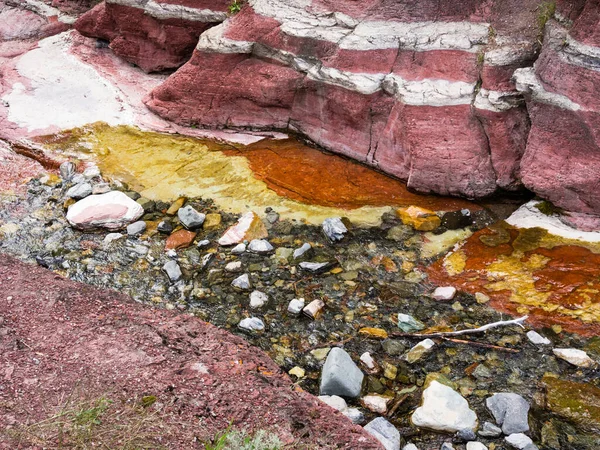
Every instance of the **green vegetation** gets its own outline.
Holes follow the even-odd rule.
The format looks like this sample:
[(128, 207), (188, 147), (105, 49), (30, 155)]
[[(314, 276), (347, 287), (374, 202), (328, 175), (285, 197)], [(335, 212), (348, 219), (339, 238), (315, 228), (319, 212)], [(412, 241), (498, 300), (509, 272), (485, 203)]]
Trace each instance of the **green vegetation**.
[(541, 213), (547, 216), (551, 216), (557, 214), (561, 214), (563, 210), (562, 209), (557, 207), (550, 202), (545, 200), (544, 201), (537, 203), (535, 206)]
[(278, 450), (282, 448), (282, 443), (276, 435), (263, 430), (259, 430), (253, 435), (249, 435), (246, 431), (233, 429), (231, 424), (222, 432), (216, 435), (212, 442), (208, 443), (204, 443), (206, 450)]
[(237, 13), (241, 10), (245, 3), (245, 0), (233, 0), (231, 4), (229, 5), (228, 10), (230, 15), (236, 14)]
[(542, 41), (545, 28), (548, 21), (554, 16), (556, 9), (556, 1), (546, 2), (541, 3), (538, 7), (538, 14), (537, 18), (539, 34), (539, 38), (540, 42)]
[(73, 394), (59, 409), (56, 413), (38, 422), (25, 424), (6, 431), (6, 435), (14, 442), (13, 448), (65, 448), (83, 450), (94, 448), (102, 448), (114, 450), (139, 450), (148, 449), (159, 450), (165, 448), (157, 441), (163, 431), (163, 422), (156, 411), (149, 411), (149, 401), (143, 399), (157, 399), (153, 396), (148, 396), (137, 402), (116, 403), (105, 396), (87, 400), (75, 400)]

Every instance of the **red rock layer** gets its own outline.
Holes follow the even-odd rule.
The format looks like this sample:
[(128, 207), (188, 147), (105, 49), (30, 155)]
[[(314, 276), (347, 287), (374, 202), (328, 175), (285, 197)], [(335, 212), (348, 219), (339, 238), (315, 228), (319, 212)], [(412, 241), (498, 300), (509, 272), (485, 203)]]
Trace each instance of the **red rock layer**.
[[(140, 7), (127, 6), (114, 3), (101, 3), (80, 18), (75, 24), (75, 28), (84, 35), (90, 37), (95, 37), (110, 41), (110, 48), (117, 54), (147, 72), (153, 72), (177, 68), (189, 59), (201, 33), (218, 22), (172, 18), (163, 19), (155, 17)], [(205, 8), (212, 4), (211, 10), (218, 12), (225, 12), (228, 2), (224, 0), (217, 0), (210, 2), (177, 2), (178, 5), (191, 6), (195, 8)]]

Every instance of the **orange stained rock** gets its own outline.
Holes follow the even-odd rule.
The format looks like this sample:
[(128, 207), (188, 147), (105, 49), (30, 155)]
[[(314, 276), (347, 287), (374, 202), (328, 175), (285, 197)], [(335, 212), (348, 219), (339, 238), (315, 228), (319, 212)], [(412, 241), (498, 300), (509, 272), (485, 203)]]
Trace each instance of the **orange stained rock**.
[(404, 206), (415, 204), (438, 210), (482, 209), (475, 203), (460, 199), (430, 195), (421, 195), (410, 192), (405, 183), (349, 159), (313, 148), (292, 139), (285, 140), (264, 140), (248, 146), (225, 150), (225, 154), (241, 155), (247, 158), (254, 175), (265, 183), (278, 194), (304, 203), (352, 209), (364, 206)]
[(385, 330), (378, 328), (374, 328), (367, 327), (359, 329), (359, 334), (370, 337), (378, 338), (387, 339), (388, 335), (388, 334)]
[(436, 212), (417, 206), (410, 206), (406, 208), (400, 208), (397, 210), (397, 214), (404, 224), (413, 228), (419, 231), (432, 231), (439, 227), (441, 223), (441, 218), (434, 213)]
[(470, 293), (483, 292), (491, 298), (489, 305), (501, 311), (516, 315), (529, 314), (528, 322), (538, 326), (560, 325), (566, 331), (589, 336), (600, 333), (600, 245), (580, 242), (552, 236), (542, 229), (516, 229), (503, 222), (498, 225), (475, 233), (464, 245), (437, 261), (426, 269), (431, 281), (440, 285), (450, 284)]
[(171, 234), (168, 238), (165, 245), (165, 250), (177, 249), (181, 249), (189, 247), (192, 243), (195, 238), (197, 233), (182, 229), (181, 229)]

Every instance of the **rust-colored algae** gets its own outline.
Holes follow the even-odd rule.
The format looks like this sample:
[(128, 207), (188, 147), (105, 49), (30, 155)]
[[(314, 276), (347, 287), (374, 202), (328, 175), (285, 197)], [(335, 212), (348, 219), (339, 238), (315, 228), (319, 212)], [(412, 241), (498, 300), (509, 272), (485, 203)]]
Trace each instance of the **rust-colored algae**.
[(445, 284), (450, 283), (470, 293), (483, 292), (491, 298), (490, 305), (498, 310), (513, 314), (528, 314), (530, 323), (541, 326), (561, 325), (564, 330), (585, 335), (600, 334), (600, 246), (553, 236), (541, 229), (516, 229), (503, 222), (493, 227), (477, 232), (459, 248), (460, 258), (451, 253), (427, 268), (430, 278), (434, 283)]
[(254, 144), (234, 150), (225, 150), (224, 154), (236, 154), (246, 157), (255, 176), (264, 181), (269, 187), (280, 195), (305, 203), (349, 209), (365, 206), (406, 206), (415, 204), (430, 209), (437, 210), (482, 209), (472, 202), (460, 199), (430, 195), (421, 195), (410, 192), (402, 181), (390, 177), (364, 165), (340, 156), (318, 150), (293, 139), (284, 140), (264, 140)]

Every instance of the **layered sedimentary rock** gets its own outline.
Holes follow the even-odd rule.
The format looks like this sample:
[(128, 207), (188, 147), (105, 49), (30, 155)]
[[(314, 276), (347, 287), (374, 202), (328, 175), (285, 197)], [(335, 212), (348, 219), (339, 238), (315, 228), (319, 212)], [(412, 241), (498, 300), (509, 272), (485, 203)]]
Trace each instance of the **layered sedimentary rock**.
[(86, 36), (100, 38), (110, 42), (110, 47), (115, 53), (146, 71), (150, 72), (176, 68), (188, 60), (202, 32), (212, 26), (225, 20), (228, 0), (106, 0), (81, 17), (75, 24), (76, 29)]
[(557, 20), (549, 23), (546, 29), (542, 51), (533, 68), (522, 69), (514, 73), (518, 88), (526, 95), (532, 126), (525, 155), (521, 163), (522, 180), (526, 186), (558, 206), (571, 211), (569, 222), (585, 229), (600, 229), (600, 193), (598, 189), (600, 181), (600, 4), (596, 1), (586, 1), (582, 9), (580, 5), (559, 5)]
[[(590, 228), (598, 225), (593, 214), (600, 214), (600, 198), (595, 187), (600, 180), (600, 152), (597, 145), (600, 61), (597, 0), (560, 0), (557, 5), (531, 0), (520, 1), (472, 0), (458, 3), (447, 0), (361, 0), (249, 0), (242, 11), (202, 34), (190, 60), (145, 99), (149, 109), (178, 124), (218, 128), (233, 127), (295, 131), (326, 148), (374, 166), (407, 182), (414, 190), (478, 198), (502, 189), (517, 190), (523, 185), (574, 214), (570, 220)], [(116, 12), (135, 9), (130, 0), (110, 0), (79, 21), (82, 32), (112, 40), (111, 47), (148, 70), (159, 68), (158, 62), (184, 59), (176, 41), (163, 40), (157, 49), (155, 36), (148, 38), (148, 21), (165, 22), (155, 18), (150, 2), (138, 7), (139, 16), (129, 12), (115, 23)], [(207, 8), (180, 2), (171, 8)], [(103, 18), (90, 30), (94, 15)], [(143, 66), (147, 54), (154, 63)], [(123, 22), (138, 34), (124, 30)]]
[(452, 2), (352, 2), (252, 0), (240, 13), (202, 35), (192, 59), (161, 86), (153, 91), (147, 102), (152, 110), (174, 121), (191, 124), (260, 128), (277, 128), (297, 131), (324, 147), (378, 167), (384, 171), (407, 181), (409, 186), (420, 191), (475, 197), (487, 196), (500, 188), (519, 188), (519, 161), (524, 151), (529, 125), (526, 109), (510, 78), (517, 67), (529, 65), (535, 53), (536, 22), (535, 11), (536, 2)]

